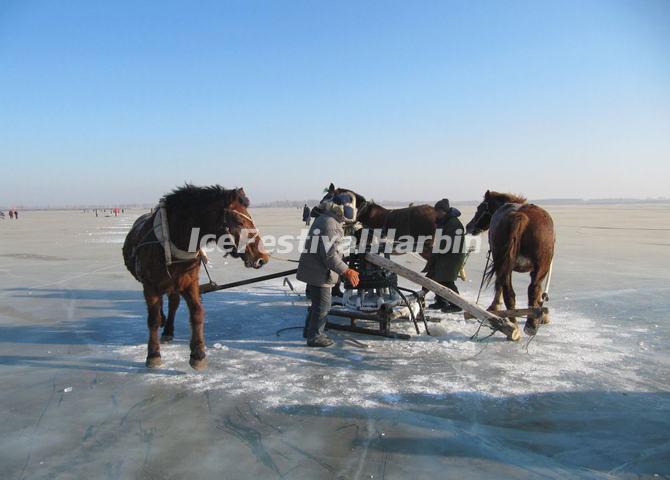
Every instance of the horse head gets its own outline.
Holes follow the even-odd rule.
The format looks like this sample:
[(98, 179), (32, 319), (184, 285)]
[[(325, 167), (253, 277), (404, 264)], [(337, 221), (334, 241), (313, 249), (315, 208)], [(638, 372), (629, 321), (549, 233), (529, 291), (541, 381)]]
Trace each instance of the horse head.
[[(234, 190), (235, 192), (224, 211), (224, 222), (227, 231), (234, 239), (235, 247), (228, 251), (234, 258), (241, 258), (247, 268), (260, 268), (269, 261), (269, 256), (264, 247), (260, 233), (247, 209), (249, 205), (249, 201), (242, 187)], [(242, 246), (244, 249), (242, 253)]]
[(329, 200), (340, 194), (345, 193), (351, 194), (355, 200), (356, 208), (360, 210), (366, 202), (366, 198), (365, 197), (350, 189), (346, 188), (336, 188), (331, 182), (328, 188), (324, 189), (325, 195), (321, 201)]
[(325, 194), (321, 201), (322, 202), (332, 200), (339, 196), (349, 197), (350, 201), (345, 202), (353, 208), (356, 213), (356, 220), (358, 220), (358, 215), (360, 211), (367, 202), (365, 197), (350, 189), (344, 188), (336, 188), (332, 182), (328, 188), (324, 189)]
[(526, 198), (521, 196), (507, 193), (503, 193), (487, 190), (484, 196), (484, 200), (479, 204), (475, 213), (471, 220), (466, 226), (466, 234), (477, 235), (484, 231), (489, 230), (491, 219), (496, 210), (506, 203), (517, 203), (521, 204), (526, 203)]
[(488, 190), (484, 197), (484, 201), (479, 204), (473, 217), (466, 226), (466, 234), (477, 235), (489, 228), (492, 214), (489, 209), (488, 197), (490, 192)]

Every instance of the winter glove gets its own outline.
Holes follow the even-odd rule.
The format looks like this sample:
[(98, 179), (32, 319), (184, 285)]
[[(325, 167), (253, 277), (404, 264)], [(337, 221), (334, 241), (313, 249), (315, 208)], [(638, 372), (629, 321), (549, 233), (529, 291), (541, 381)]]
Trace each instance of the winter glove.
[(349, 268), (343, 274), (346, 279), (350, 282), (353, 287), (357, 287), (359, 283), (359, 274), (356, 270)]

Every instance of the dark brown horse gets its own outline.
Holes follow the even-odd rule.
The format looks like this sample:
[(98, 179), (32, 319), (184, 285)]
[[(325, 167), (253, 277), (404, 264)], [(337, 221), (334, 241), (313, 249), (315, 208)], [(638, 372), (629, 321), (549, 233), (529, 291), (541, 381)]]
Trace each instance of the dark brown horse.
[[(153, 213), (144, 215), (137, 220), (128, 234), (123, 245), (123, 254), (125, 265), (135, 278), (142, 283), (148, 311), (149, 340), (146, 367), (157, 367), (161, 365), (160, 345), (158, 335), (159, 326), (164, 325), (161, 341), (171, 341), (174, 335), (174, 318), (182, 295), (188, 306), (191, 326), (190, 365), (197, 370), (204, 369), (206, 365), (204, 330), (204, 309), (200, 298), (199, 283), (199, 272), (203, 254), (199, 249), (204, 236), (208, 236), (205, 240), (215, 241), (229, 237), (229, 242), (219, 242), (226, 252), (237, 258), (241, 258), (247, 267), (259, 268), (269, 260), (261, 242), (259, 233), (247, 209), (249, 201), (242, 189), (225, 189), (220, 186), (198, 187), (188, 184), (164, 196), (157, 210)], [(161, 309), (164, 294), (168, 295), (169, 308), (167, 320)]]
[[(492, 264), (486, 275), (488, 281), (495, 275), (495, 295), (489, 310), (499, 310), (502, 294), (507, 309), (514, 309), (516, 301), (512, 283), (512, 271), (530, 273), (531, 280), (528, 290), (528, 307), (541, 307), (543, 300), (543, 283), (550, 273), (554, 253), (555, 235), (552, 218), (545, 210), (535, 204), (528, 204), (525, 198), (510, 194), (487, 191), (473, 218), (466, 226), (466, 232), (475, 235), (489, 229), (489, 244), (492, 257)], [(548, 313), (540, 318), (528, 315), (524, 330), (529, 336), (537, 333), (539, 323), (549, 323)]]
[[(357, 220), (366, 228), (375, 229), (381, 229), (383, 236), (390, 230), (394, 230), (394, 238), (407, 237), (413, 237), (417, 250), (421, 249), (420, 254), (428, 261), (432, 245), (432, 239), (436, 230), (436, 223), (441, 215), (431, 205), (420, 205), (397, 209), (388, 209), (370, 201), (358, 210)], [(424, 245), (417, 245), (420, 241)]]

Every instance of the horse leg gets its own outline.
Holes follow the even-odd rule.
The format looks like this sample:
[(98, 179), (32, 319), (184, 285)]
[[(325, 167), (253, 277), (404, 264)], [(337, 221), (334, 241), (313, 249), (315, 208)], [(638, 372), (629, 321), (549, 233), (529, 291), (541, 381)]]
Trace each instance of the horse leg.
[[(494, 312), (500, 309), (501, 299), (504, 292), (505, 298), (505, 302), (507, 306), (515, 304), (515, 295), (511, 285), (511, 273), (509, 274), (496, 274), (495, 289), (494, 297), (492, 302), (488, 309), (488, 311)], [(518, 341), (521, 336), (519, 328), (516, 325), (516, 318), (509, 319), (514, 325), (514, 330), (507, 334), (507, 339), (513, 341)], [(509, 300), (513, 303), (508, 303)]]
[(491, 304), (488, 309), (490, 311), (496, 311), (500, 309), (502, 293), (503, 291), (503, 282), (500, 275), (496, 275), (494, 290), (494, 297)]
[[(512, 310), (516, 308), (516, 298), (512, 283), (511, 275), (507, 277), (507, 278), (503, 285), (503, 294), (505, 305), (507, 310)], [(517, 317), (508, 317), (510, 321), (516, 324), (517, 322)]]
[(204, 329), (204, 308), (201, 302), (198, 287), (197, 280), (184, 290), (182, 294), (188, 306), (191, 326), (190, 359), (189, 364), (196, 370), (203, 370), (207, 365), (205, 350)]
[(148, 312), (147, 323), (149, 331), (148, 352), (145, 365), (149, 368), (153, 368), (161, 366), (160, 344), (158, 338), (158, 331), (161, 321), (161, 302), (162, 296), (148, 293), (145, 289), (144, 294)]
[(163, 308), (163, 296), (161, 296), (160, 299), (160, 327), (162, 327), (164, 326), (166, 322), (166, 317)]
[[(530, 273), (531, 281), (528, 290), (528, 306), (532, 308), (541, 307), (542, 287), (545, 279), (548, 273), (548, 269), (542, 268), (536, 268)], [(544, 314), (539, 318), (531, 315), (527, 316), (526, 323), (523, 330), (529, 335), (536, 335), (540, 323), (541, 324), (549, 323), (549, 314)]]
[[(503, 277), (510, 279), (505, 281), (499, 279), (503, 276), (496, 275), (494, 299), (488, 309), (490, 311), (495, 312), (500, 309), (501, 302), (501, 298), (505, 293), (505, 302), (509, 309), (508, 299), (512, 301), (511, 305), (515, 303), (514, 293), (511, 287), (511, 276), (507, 276)], [(508, 340), (514, 341), (518, 341), (521, 336), (519, 328), (516, 324), (516, 319), (511, 317), (510, 321), (514, 324), (514, 330), (511, 332), (506, 334)], [(509, 296), (511, 291), (511, 297)]]
[[(542, 306), (544, 299), (543, 297), (545, 284), (551, 268), (551, 264), (542, 275), (538, 275), (537, 280), (538, 287), (537, 298), (537, 305)], [(540, 320), (540, 324), (550, 324), (550, 315), (548, 311), (541, 313)]]
[(180, 297), (178, 293), (170, 293), (168, 296), (168, 316), (164, 326), (160, 341), (163, 343), (167, 343), (172, 341), (174, 337), (174, 324), (176, 313), (180, 303)]

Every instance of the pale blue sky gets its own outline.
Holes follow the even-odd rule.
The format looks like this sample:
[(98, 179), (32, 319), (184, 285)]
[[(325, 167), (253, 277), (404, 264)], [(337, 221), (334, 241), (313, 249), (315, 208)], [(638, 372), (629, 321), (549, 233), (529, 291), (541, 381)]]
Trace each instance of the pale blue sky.
[(670, 195), (670, 1), (489, 1), (381, 2), (261, 1), (181, 2), (0, 0), (0, 203), (25, 205), (150, 202), (183, 181), (245, 187), (253, 202), (316, 197), (331, 180), (378, 199), (477, 199), (488, 188), (520, 192), (532, 197), (641, 197)]

